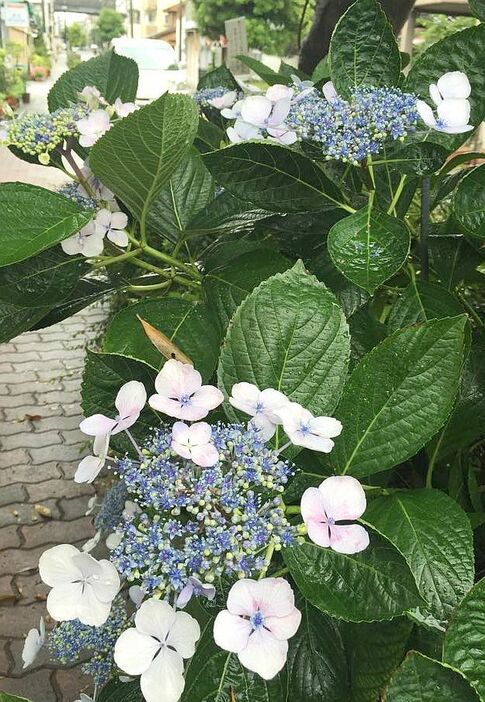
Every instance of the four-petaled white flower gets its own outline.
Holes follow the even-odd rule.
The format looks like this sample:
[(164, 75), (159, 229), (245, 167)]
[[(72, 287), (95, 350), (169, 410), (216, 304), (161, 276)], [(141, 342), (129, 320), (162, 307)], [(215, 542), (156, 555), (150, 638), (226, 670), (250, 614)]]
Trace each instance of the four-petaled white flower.
[(129, 102), (123, 103), (118, 96), (115, 101), (113, 106), (118, 117), (123, 118), (127, 116), (137, 110), (138, 106), (133, 102)]
[(78, 619), (84, 624), (92, 626), (101, 626), (109, 616), (112, 601), (119, 591), (120, 581), (118, 573), (114, 565), (106, 560), (98, 561), (86, 553), (82, 553), (72, 545), (62, 544), (49, 549), (42, 554), (39, 561), (39, 571), (41, 579), (52, 588), (47, 598), (47, 610), (55, 621), (62, 621)]
[(103, 208), (98, 211), (94, 221), (96, 232), (103, 237), (105, 236), (113, 243), (121, 247), (126, 247), (129, 242), (127, 233), (125, 229), (128, 223), (128, 217), (123, 211), (112, 212), (107, 209)]
[(92, 436), (103, 436), (116, 434), (129, 428), (137, 421), (142, 410), (146, 403), (147, 395), (143, 383), (134, 380), (126, 383), (121, 387), (117, 394), (115, 401), (115, 406), (118, 411), (117, 415), (114, 419), (102, 414), (95, 414), (84, 419), (80, 424), (80, 429), (85, 433)]
[(182, 610), (189, 602), (193, 595), (197, 596), (201, 596), (211, 601), (214, 599), (216, 592), (215, 588), (212, 584), (204, 583), (194, 576), (190, 576), (185, 586), (180, 592), (176, 601), (176, 606)]
[(237, 91), (230, 91), (219, 97), (214, 98), (208, 101), (210, 105), (219, 110), (227, 109), (233, 106), (237, 99)]
[(78, 94), (82, 101), (86, 103), (90, 110), (94, 110), (98, 108), (99, 104), (107, 105), (107, 102), (98, 89), (94, 86), (85, 86), (82, 91)]
[(214, 639), (217, 645), (226, 650), (236, 653), (242, 665), (266, 679), (272, 679), (285, 665), (288, 649), (288, 640), (297, 632), (301, 619), (301, 613), (295, 606), (293, 592), (288, 582), (281, 578), (265, 578), (258, 581), (247, 579), (240, 580), (233, 585), (228, 595), (227, 608), (218, 614), (214, 623)]
[(71, 255), (81, 254), (88, 258), (98, 256), (102, 253), (104, 246), (102, 234), (96, 231), (95, 226), (93, 221), (91, 221), (77, 233), (70, 237), (61, 241), (61, 247), (66, 254)]
[[(227, 129), (227, 133), (231, 141), (235, 143), (254, 138), (261, 138), (264, 129), (271, 139), (287, 145), (292, 144), (297, 140), (297, 134), (286, 126), (284, 121), (288, 115), (292, 99), (288, 95), (274, 102), (267, 96), (259, 95), (249, 96), (235, 105), (232, 111), (222, 111), (223, 116), (236, 116), (236, 120), (233, 126)], [(277, 87), (281, 92), (287, 86), (272, 86), (269, 91)], [(276, 94), (276, 90), (269, 94)]]
[(175, 611), (167, 602), (151, 598), (143, 603), (135, 615), (135, 626), (122, 633), (115, 644), (114, 659), (118, 666), (130, 676), (140, 675), (140, 687), (146, 702), (178, 702), (182, 694), (185, 684), (183, 674), (184, 660), (192, 657), (195, 651), (195, 644), (200, 637), (200, 627), (196, 620), (187, 613)]
[(83, 458), (79, 464), (74, 476), (74, 481), (78, 483), (92, 483), (101, 471), (105, 464), (107, 456), (109, 445), (110, 434), (96, 436), (93, 443), (93, 454)]
[(190, 426), (182, 422), (178, 421), (173, 425), (171, 447), (176, 453), (184, 458), (192, 460), (197, 465), (203, 467), (209, 467), (215, 465), (219, 459), (219, 454), (215, 446), (211, 441), (212, 435), (212, 428), (207, 422), (198, 422)]
[(95, 144), (111, 127), (110, 117), (106, 110), (96, 109), (87, 116), (76, 122), (77, 127), (80, 133), (79, 142), (82, 147), (89, 147)]
[(197, 421), (206, 417), (209, 411), (221, 404), (224, 399), (222, 392), (212, 385), (202, 385), (202, 379), (200, 373), (189, 364), (185, 364), (174, 359), (169, 359), (164, 365), (155, 380), (155, 388), (157, 392), (148, 399), (151, 407), (169, 416), (188, 421)]
[(434, 84), (430, 85), (429, 90), (431, 98), (436, 106), (438, 120), (429, 104), (421, 100), (417, 100), (417, 110), (426, 125), (438, 131), (453, 134), (464, 133), (475, 128), (469, 124), (471, 106), (468, 99), (471, 93), (471, 86), (466, 74), (459, 71), (447, 72)]
[(322, 416), (314, 417), (312, 413), (297, 403), (289, 402), (284, 406), (276, 410), (275, 413), (280, 419), (283, 425), (283, 428), (289, 439), (294, 445), (301, 446), (313, 450), (328, 453), (332, 450), (334, 443), (331, 439), (340, 435), (342, 428), (342, 424), (336, 419), (332, 417)]
[(287, 405), (289, 402), (288, 398), (281, 392), (271, 388), (260, 391), (258, 387), (250, 383), (244, 382), (233, 384), (229, 401), (231, 405), (240, 410), (253, 417), (249, 424), (258, 430), (263, 441), (269, 440), (275, 433), (277, 424), (281, 424), (281, 420), (275, 411)]
[(45, 641), (45, 623), (42, 616), (40, 619), (39, 629), (33, 628), (29, 631), (25, 640), (22, 652), (23, 668), (24, 669), (32, 664), (43, 646)]
[(333, 476), (324, 480), (318, 488), (309, 488), (303, 493), (301, 501), (301, 514), (307, 529), (309, 538), (318, 545), (324, 547), (329, 547), (338, 552), (348, 554), (358, 553), (366, 548), (369, 543), (369, 534), (360, 524), (337, 524), (342, 520), (346, 521), (360, 518), (366, 509), (366, 500), (365, 493), (358, 480), (351, 476)]

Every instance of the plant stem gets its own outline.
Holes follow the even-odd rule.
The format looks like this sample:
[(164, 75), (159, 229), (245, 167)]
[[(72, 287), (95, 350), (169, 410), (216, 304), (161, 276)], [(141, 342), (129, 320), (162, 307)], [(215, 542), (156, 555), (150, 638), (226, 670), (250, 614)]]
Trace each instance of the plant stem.
[(300, 506), (293, 506), (289, 505), (291, 506), (286, 506), (285, 511), (286, 514), (299, 514), (301, 513), (301, 509)]
[(136, 292), (141, 292), (141, 293), (158, 290), (170, 287), (172, 283), (171, 279), (163, 282), (155, 284), (141, 285), (134, 285), (130, 284), (128, 287), (129, 291)]
[(406, 181), (407, 177), (406, 175), (402, 175), (399, 183), (387, 212), (389, 215), (396, 214), (396, 207), (404, 188)]
[(148, 255), (163, 261), (168, 264), (183, 271), (188, 275), (198, 281), (202, 279), (202, 275), (198, 271), (166, 253), (161, 252), (148, 245), (142, 245), (143, 251)]
[(286, 567), (283, 568), (271, 574), (271, 577), (280, 577), (288, 573), (289, 571), (290, 570)]
[(455, 291), (460, 301), (470, 315), (480, 328), (485, 326), (485, 324), (481, 318), (466, 299), (466, 298), (460, 291)]
[(429, 277), (429, 260), (428, 239), (430, 224), (430, 177), (426, 177), (422, 179), (421, 198), (421, 219), (420, 242), (420, 253), (421, 269), (420, 276), (422, 281), (428, 281)]
[(270, 544), (267, 548), (265, 554), (264, 561), (264, 565), (262, 569), (258, 578), (259, 580), (265, 577), (266, 574), (271, 563), (272, 558), (275, 548), (274, 544)]
[(92, 264), (92, 267), (95, 269), (110, 265), (133, 258), (135, 258), (141, 251), (140, 247), (124, 253), (117, 256), (107, 257)]
[(65, 150), (60, 147), (57, 148), (59, 152), (66, 160), (73, 170), (79, 182), (90, 196), (94, 197), (95, 194), (92, 189), (87, 182), (82, 173), (73, 156), (70, 148), (68, 146)]

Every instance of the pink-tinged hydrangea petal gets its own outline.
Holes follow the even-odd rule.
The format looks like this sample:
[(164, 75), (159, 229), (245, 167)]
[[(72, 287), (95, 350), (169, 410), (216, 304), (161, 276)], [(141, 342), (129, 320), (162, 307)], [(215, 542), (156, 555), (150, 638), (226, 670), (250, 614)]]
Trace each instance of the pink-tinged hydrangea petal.
[(267, 130), (269, 135), (275, 140), (282, 144), (287, 145), (291, 145), (295, 143), (298, 139), (296, 132), (292, 131), (285, 127), (286, 128), (278, 128), (280, 129), (270, 128)]
[(152, 636), (162, 642), (165, 640), (169, 632), (175, 621), (175, 611), (166, 601), (156, 600), (152, 598), (143, 603), (135, 616), (135, 620), (136, 628), (142, 633)]
[(236, 408), (250, 415), (255, 414), (256, 408), (260, 395), (260, 390), (256, 385), (246, 382), (241, 382), (233, 385), (231, 392), (231, 396), (229, 399), (230, 404)]
[(179, 398), (183, 395), (190, 395), (202, 386), (202, 379), (199, 372), (193, 368), (190, 364), (186, 364), (174, 359), (168, 359), (155, 379), (155, 387), (158, 394), (167, 398)]
[(329, 529), (327, 524), (311, 520), (306, 523), (307, 528), (308, 536), (313, 543), (322, 547), (329, 547), (330, 545)]
[(288, 435), (293, 444), (304, 447), (308, 449), (324, 453), (330, 453), (334, 446), (334, 442), (330, 439), (318, 436), (311, 433), (305, 434), (302, 432), (297, 432), (294, 434)]
[(233, 126), (227, 128), (226, 132), (228, 138), (231, 143), (239, 143), (243, 141), (243, 139), (239, 134)]
[(322, 87), (322, 92), (327, 101), (332, 102), (338, 99), (338, 94), (332, 81), (327, 81)]
[(212, 467), (219, 461), (219, 454), (214, 444), (208, 444), (196, 446), (191, 449), (191, 460), (197, 465), (201, 467)]
[(249, 639), (247, 646), (243, 650), (238, 653), (239, 660), (243, 666), (256, 673), (266, 680), (272, 679), (285, 666), (288, 649), (288, 642), (279, 640), (266, 629), (262, 628), (253, 632)]
[(250, 96), (244, 99), (241, 106), (241, 114), (242, 120), (249, 124), (258, 126), (263, 125), (268, 118), (271, 112), (273, 106), (270, 100), (263, 96)]
[(112, 228), (119, 230), (125, 229), (128, 223), (128, 217), (125, 212), (120, 211), (116, 211), (111, 213), (110, 223)]
[(179, 444), (187, 445), (189, 440), (189, 426), (183, 422), (178, 421), (173, 424), (172, 430), (172, 440)]
[(304, 522), (311, 520), (318, 522), (326, 520), (326, 517), (323, 500), (323, 496), (319, 489), (314, 487), (310, 487), (305, 490), (301, 499), (301, 515)]
[(145, 405), (147, 398), (147, 394), (143, 383), (134, 380), (126, 383), (121, 387), (117, 394), (115, 401), (115, 405), (119, 413), (120, 417), (126, 417), (135, 414), (139, 414)]
[(174, 651), (168, 648), (164, 647), (156, 657), (148, 670), (141, 675), (140, 685), (143, 696), (146, 702), (178, 702), (181, 696), (185, 686), (185, 681), (183, 675), (183, 659)]
[(128, 246), (129, 241), (127, 233), (124, 231), (120, 231), (115, 229), (108, 232), (107, 237), (111, 242), (120, 247), (124, 247)]
[(275, 411), (289, 404), (288, 398), (281, 392), (272, 388), (265, 388), (260, 394), (260, 400), (263, 404), (265, 413), (272, 422), (276, 424), (280, 424), (281, 420)]
[(105, 230), (110, 227), (112, 214), (108, 209), (102, 207), (97, 213), (95, 220), (95, 224), (102, 226)]
[(356, 524), (350, 525), (335, 525), (330, 528), (330, 545), (332, 549), (340, 553), (349, 554), (357, 553), (364, 550), (369, 544), (369, 536), (367, 531), (360, 525)]
[(204, 408), (208, 411), (214, 409), (224, 401), (223, 393), (216, 387), (209, 385), (204, 385), (194, 393), (191, 399), (192, 404), (197, 407)]
[(437, 82), (437, 86), (441, 95), (445, 99), (467, 99), (471, 93), (471, 86), (468, 77), (464, 72), (458, 71), (451, 71), (453, 72), (448, 72), (441, 76)]
[(234, 125), (234, 129), (240, 140), (247, 140), (251, 139), (256, 138), (260, 135), (260, 127), (253, 124), (247, 122), (242, 119), (238, 118)]
[(114, 419), (108, 417), (102, 414), (95, 414), (81, 421), (80, 426), (80, 430), (84, 433), (93, 436), (107, 435), (113, 431), (117, 423)]
[(445, 99), (438, 105), (437, 109), (438, 117), (445, 123), (446, 127), (451, 128), (467, 126), (470, 118), (471, 106), (469, 101), (465, 99)]
[(56, 585), (48, 594), (46, 604), (47, 609), (51, 617), (56, 621), (70, 621), (79, 618), (79, 603), (83, 594), (83, 585), (79, 582), (68, 582)]
[(288, 115), (290, 108), (291, 102), (291, 98), (287, 97), (277, 101), (274, 105), (272, 112), (267, 122), (267, 126), (272, 127), (279, 127), (284, 121)]
[(267, 441), (273, 437), (276, 432), (276, 424), (269, 420), (265, 414), (257, 413), (249, 422), (247, 427), (252, 428), (258, 432), (260, 437), (263, 442)]
[(322, 416), (313, 418), (310, 422), (310, 427), (312, 432), (317, 434), (322, 437), (331, 438), (338, 437), (342, 431), (342, 425), (340, 421), (332, 417)]
[(283, 616), (266, 616), (264, 624), (265, 628), (269, 629), (276, 638), (280, 640), (287, 640), (296, 634), (301, 622), (301, 612), (295, 607), (290, 614)]
[(277, 102), (283, 99), (291, 99), (293, 96), (294, 90), (285, 85), (281, 84), (276, 84), (269, 87), (266, 92), (266, 97), (273, 102)]
[(110, 438), (110, 433), (104, 435), (102, 434), (98, 435), (94, 438), (93, 447), (93, 453), (100, 458), (105, 459), (108, 451)]
[(69, 544), (61, 544), (44, 551), (39, 560), (39, 574), (44, 583), (51, 587), (64, 583), (69, 583), (79, 577), (80, 572), (72, 560), (79, 552), (77, 548)]
[(103, 236), (95, 232), (94, 233), (84, 238), (83, 244), (82, 248), (80, 252), (86, 257), (90, 257), (99, 256), (102, 252), (104, 247)]
[(429, 88), (429, 92), (431, 99), (437, 107), (438, 104), (439, 105), (443, 98), (436, 84), (430, 84)]
[(184, 420), (195, 421), (191, 419), (191, 412), (187, 412), (186, 407), (182, 407), (178, 401), (170, 399), (160, 394), (151, 395), (148, 401), (149, 404), (152, 408), (169, 416)]
[(74, 476), (74, 481), (77, 483), (91, 483), (98, 475), (102, 469), (105, 463), (104, 459), (97, 456), (86, 456), (79, 464)]
[(308, 424), (314, 416), (310, 412), (297, 403), (293, 402), (289, 402), (280, 408), (273, 410), (283, 424), (284, 431), (289, 435), (298, 431), (303, 423)]
[(233, 614), (226, 610), (224, 610), (218, 613), (214, 622), (214, 640), (217, 645), (225, 650), (238, 653), (246, 647), (252, 630), (249, 620)]
[(210, 425), (206, 422), (199, 422), (192, 425), (189, 430), (189, 439), (191, 444), (194, 445), (206, 444), (211, 440), (212, 434), (212, 429)]
[(115, 644), (114, 651), (114, 659), (117, 666), (129, 675), (141, 675), (149, 668), (154, 658), (160, 649), (160, 643), (152, 637), (141, 633), (135, 628), (129, 628), (120, 635)]
[(184, 612), (176, 612), (176, 617), (174, 622), (166, 639), (166, 644), (177, 651), (181, 657), (187, 659), (193, 657), (195, 650), (195, 645), (200, 637), (200, 626), (194, 617)]
[(434, 128), (436, 125), (436, 119), (432, 109), (427, 103), (422, 100), (417, 100), (416, 104), (416, 108), (421, 118), (428, 127)]
[(358, 480), (351, 476), (333, 476), (324, 480), (318, 488), (322, 496), (324, 509), (327, 516), (336, 520), (346, 520), (357, 519), (362, 516), (366, 508), (366, 498), (364, 490)]
[(253, 589), (256, 607), (262, 612), (265, 617), (270, 616), (282, 617), (291, 614), (295, 608), (293, 591), (289, 583), (282, 578), (270, 578), (254, 581), (254, 585)]
[(256, 581), (247, 578), (243, 578), (234, 584), (229, 592), (226, 606), (230, 613), (249, 617), (258, 609), (257, 600), (258, 589)]

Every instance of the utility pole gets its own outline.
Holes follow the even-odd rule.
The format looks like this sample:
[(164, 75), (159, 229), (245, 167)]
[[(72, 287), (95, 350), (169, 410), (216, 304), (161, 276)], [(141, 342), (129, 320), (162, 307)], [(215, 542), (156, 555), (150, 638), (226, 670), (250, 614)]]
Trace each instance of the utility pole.
[(133, 7), (133, 0), (129, 0), (129, 6), (130, 26), (130, 37), (133, 38), (134, 34), (134, 28)]

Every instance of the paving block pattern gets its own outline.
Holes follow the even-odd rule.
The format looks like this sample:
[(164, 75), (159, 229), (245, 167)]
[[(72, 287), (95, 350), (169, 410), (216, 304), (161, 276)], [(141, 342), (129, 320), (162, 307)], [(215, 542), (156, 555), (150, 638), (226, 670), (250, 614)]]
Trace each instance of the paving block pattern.
[(33, 627), (38, 627), (41, 615), (46, 618), (48, 629), (52, 626), (44, 607), (48, 589), (40, 580), (37, 567), (39, 557), (44, 550), (60, 543), (73, 543), (79, 547), (94, 535), (92, 517), (85, 516), (88, 500), (95, 492), (91, 485), (74, 483), (72, 477), (80, 459), (89, 452), (88, 438), (77, 429), (81, 418), (80, 401), (80, 386), (86, 346), (94, 344), (107, 317), (107, 308), (98, 304), (46, 330), (26, 333), (0, 346), (0, 656), (0, 690), (26, 697), (36, 702), (74, 702), (82, 691), (90, 692), (90, 680), (76, 668), (58, 669), (50, 660), (45, 650), (28, 670), (22, 670), (21, 652), (25, 635)]

